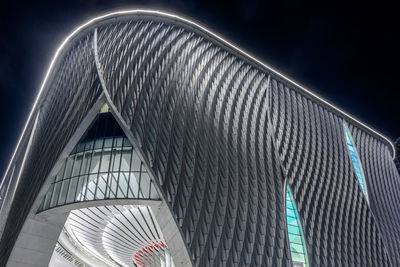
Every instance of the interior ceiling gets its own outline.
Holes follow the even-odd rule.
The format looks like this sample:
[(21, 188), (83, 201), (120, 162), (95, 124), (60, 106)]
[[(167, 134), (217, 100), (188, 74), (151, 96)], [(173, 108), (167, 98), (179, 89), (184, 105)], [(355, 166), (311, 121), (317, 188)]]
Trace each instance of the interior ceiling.
[(99, 206), (75, 210), (71, 212), (65, 225), (65, 229), (81, 248), (94, 255), (111, 266), (161, 266), (160, 260), (165, 257), (166, 244), (161, 231), (151, 211), (150, 207), (146, 206)]

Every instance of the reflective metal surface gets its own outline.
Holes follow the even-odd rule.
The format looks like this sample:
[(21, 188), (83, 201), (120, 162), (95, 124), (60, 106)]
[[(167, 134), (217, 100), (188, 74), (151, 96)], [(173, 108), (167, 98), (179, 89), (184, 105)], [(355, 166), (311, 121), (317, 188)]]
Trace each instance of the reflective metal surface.
[[(18, 187), (9, 186), (16, 194), (3, 200), (8, 210), (0, 218), (0, 226), (3, 231), (0, 242), (0, 263), (6, 262), (27, 218), (34, 218), (39, 195), (57, 174), (57, 163), (68, 157), (79, 137), (89, 126), (87, 116), (99, 100), (106, 99), (110, 109), (145, 165), (152, 180), (159, 188), (160, 196), (174, 217), (173, 223), (179, 228), (178, 236), (183, 243), (179, 248), (190, 255), (189, 262), (182, 259), (182, 265), (207, 266), (285, 266), (291, 265), (285, 225), (284, 184), (290, 185), (299, 215), (304, 221), (303, 227), (311, 266), (381, 266), (400, 266), (400, 208), (399, 204), (400, 178), (392, 159), (392, 144), (381, 135), (333, 106), (195, 24), (160, 12), (126, 12), (103, 17), (83, 26), (78, 33), (70, 37), (54, 62), (5, 177), (14, 180), (11, 170), (21, 175)], [(344, 119), (348, 124), (363, 167), (370, 200), (368, 204), (354, 176), (352, 163), (348, 155), (343, 128)], [(104, 195), (119, 195), (105, 180)], [(40, 110), (36, 133), (31, 135), (35, 119)], [(31, 136), (32, 144), (24, 165), (23, 160)], [(65, 192), (79, 192), (68, 187)]]

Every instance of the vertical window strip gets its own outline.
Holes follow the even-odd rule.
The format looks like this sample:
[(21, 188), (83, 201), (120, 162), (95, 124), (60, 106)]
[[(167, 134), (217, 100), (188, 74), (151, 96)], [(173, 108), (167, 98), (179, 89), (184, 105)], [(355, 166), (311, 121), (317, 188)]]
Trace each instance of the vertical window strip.
[(289, 247), (291, 255), (292, 262), (294, 267), (309, 267), (308, 260), (307, 251), (305, 241), (300, 219), (294, 200), (293, 195), (291, 191), (289, 186), (287, 184), (286, 189), (286, 210), (287, 228), (289, 243)]
[(347, 146), (349, 153), (349, 155), (353, 165), (354, 171), (357, 177), (360, 186), (368, 202), (368, 197), (364, 174), (359, 156), (353, 139), (349, 129), (346, 123), (346, 122), (343, 123), (346, 140)]

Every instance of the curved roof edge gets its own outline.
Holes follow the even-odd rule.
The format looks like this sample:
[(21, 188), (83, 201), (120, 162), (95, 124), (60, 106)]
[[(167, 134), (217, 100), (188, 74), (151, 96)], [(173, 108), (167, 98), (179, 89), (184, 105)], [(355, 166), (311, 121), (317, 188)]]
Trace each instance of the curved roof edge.
[(331, 103), (315, 93), (289, 78), (272, 67), (263, 62), (224, 38), (194, 21), (179, 15), (162, 11), (147, 9), (130, 9), (126, 10), (114, 11), (96, 17), (77, 27), (68, 35), (57, 49), (50, 63), (30, 113), (20, 136), (18, 140), (17, 145), (13, 153), (4, 175), (6, 176), (17, 152), (23, 136), (38, 104), (47, 82), (56, 63), (59, 55), (72, 39), (76, 38), (81, 31), (88, 30), (90, 26), (95, 26), (99, 23), (108, 19), (112, 19), (120, 16), (129, 15), (137, 15), (158, 16), (178, 21), (179, 22), (192, 27), (214, 38), (219, 41), (224, 45), (243, 56), (248, 60), (252, 61), (263, 67), (284, 80), (285, 81), (293, 85), (315, 99), (319, 101), (340, 114), (345, 118), (361, 126), (386, 142), (391, 146), (393, 159), (396, 155), (395, 148), (392, 142), (389, 138), (375, 130)]

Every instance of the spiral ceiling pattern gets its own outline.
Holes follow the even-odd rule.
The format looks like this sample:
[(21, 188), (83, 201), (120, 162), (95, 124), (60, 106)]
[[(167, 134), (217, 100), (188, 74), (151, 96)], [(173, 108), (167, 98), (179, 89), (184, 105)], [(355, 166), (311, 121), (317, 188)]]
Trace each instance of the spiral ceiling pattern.
[(111, 266), (161, 266), (160, 259), (165, 258), (164, 254), (168, 249), (166, 245), (161, 231), (149, 207), (141, 206), (100, 206), (75, 210), (71, 212), (66, 223), (65, 228), (69, 231), (70, 235), (75, 237), (77, 241), (82, 247), (106, 262)]

